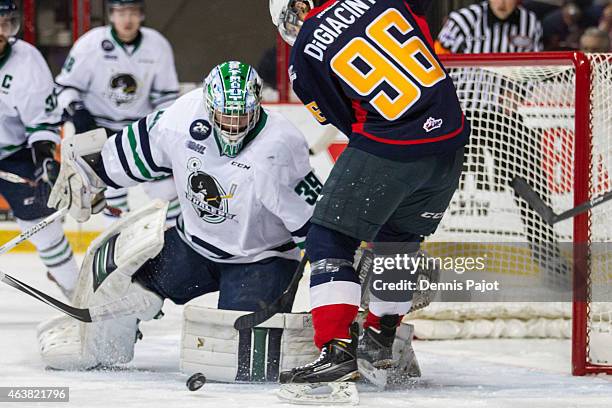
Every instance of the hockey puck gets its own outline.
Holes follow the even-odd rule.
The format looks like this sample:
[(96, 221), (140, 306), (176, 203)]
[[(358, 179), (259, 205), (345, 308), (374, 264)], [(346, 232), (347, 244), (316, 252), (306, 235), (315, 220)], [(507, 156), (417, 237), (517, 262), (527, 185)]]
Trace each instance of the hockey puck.
[(186, 384), (187, 388), (191, 391), (196, 391), (203, 387), (203, 386), (206, 382), (206, 378), (204, 374), (200, 373), (195, 373), (187, 380)]

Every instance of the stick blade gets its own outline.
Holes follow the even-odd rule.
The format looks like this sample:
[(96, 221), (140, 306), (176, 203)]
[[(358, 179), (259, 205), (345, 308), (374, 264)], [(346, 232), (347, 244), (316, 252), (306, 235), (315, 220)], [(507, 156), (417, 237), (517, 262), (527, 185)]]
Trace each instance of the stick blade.
[(546, 204), (527, 182), (524, 178), (517, 176), (513, 178), (510, 184), (519, 197), (524, 199), (533, 210), (537, 212), (544, 221), (550, 225), (554, 224), (556, 216), (551, 207)]

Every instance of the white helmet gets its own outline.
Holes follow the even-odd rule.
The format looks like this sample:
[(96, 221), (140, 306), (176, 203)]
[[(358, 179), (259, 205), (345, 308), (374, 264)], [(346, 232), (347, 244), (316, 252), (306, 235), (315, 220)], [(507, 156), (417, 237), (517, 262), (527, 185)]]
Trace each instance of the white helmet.
[[(303, 16), (300, 16), (300, 13), (307, 12), (314, 8), (314, 4), (313, 0), (270, 0), (270, 11), (273, 23), (276, 25), (281, 36), (289, 45), (293, 45), (296, 39), (303, 22)], [(301, 3), (305, 8), (299, 9), (296, 6)]]

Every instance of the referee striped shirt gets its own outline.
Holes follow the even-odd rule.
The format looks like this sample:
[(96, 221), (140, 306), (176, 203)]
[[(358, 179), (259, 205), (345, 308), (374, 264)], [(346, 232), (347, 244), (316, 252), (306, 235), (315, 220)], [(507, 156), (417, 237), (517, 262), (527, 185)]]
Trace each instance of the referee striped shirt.
[(439, 35), (436, 50), (441, 53), (447, 52), (456, 53), (495, 53), (518, 52), (531, 52), (543, 50), (542, 36), (543, 32), (542, 27), (535, 14), (520, 6), (505, 20), (501, 20), (494, 15), (489, 6), (488, 0), (452, 12)]
[[(505, 20), (501, 20), (493, 14), (489, 6), (489, 1), (484, 1), (451, 13), (436, 41), (436, 50), (437, 54), (452, 53), (496, 53), (531, 52), (542, 51), (543, 47), (542, 38), (542, 27), (535, 14), (518, 5), (514, 12)], [(458, 97), (469, 114), (471, 110), (498, 110), (499, 101), (509, 89), (513, 89), (516, 85), (502, 74), (489, 70), (464, 68), (456, 71), (450, 70), (450, 74), (456, 84)]]

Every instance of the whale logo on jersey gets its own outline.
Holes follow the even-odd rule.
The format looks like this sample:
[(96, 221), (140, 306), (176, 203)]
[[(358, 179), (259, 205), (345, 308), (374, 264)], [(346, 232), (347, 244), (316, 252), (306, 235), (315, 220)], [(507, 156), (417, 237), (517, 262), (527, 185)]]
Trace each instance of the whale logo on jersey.
[(192, 138), (198, 141), (202, 141), (206, 139), (211, 135), (212, 128), (209, 122), (205, 120), (199, 119), (195, 121), (190, 125), (190, 134)]
[(220, 182), (214, 177), (200, 170), (201, 166), (201, 161), (195, 157), (188, 160), (188, 169), (190, 173), (187, 178), (187, 187), (185, 193), (186, 198), (191, 202), (192, 206), (200, 218), (209, 223), (218, 224), (223, 222), (228, 219), (234, 219), (236, 215), (229, 213), (229, 200), (233, 198), (237, 187), (234, 183), (230, 188), (229, 192), (226, 192)]
[(122, 74), (114, 75), (109, 84), (110, 90), (109, 96), (112, 101), (117, 107), (128, 106), (132, 104), (136, 99), (138, 87), (136, 79), (130, 74)]

